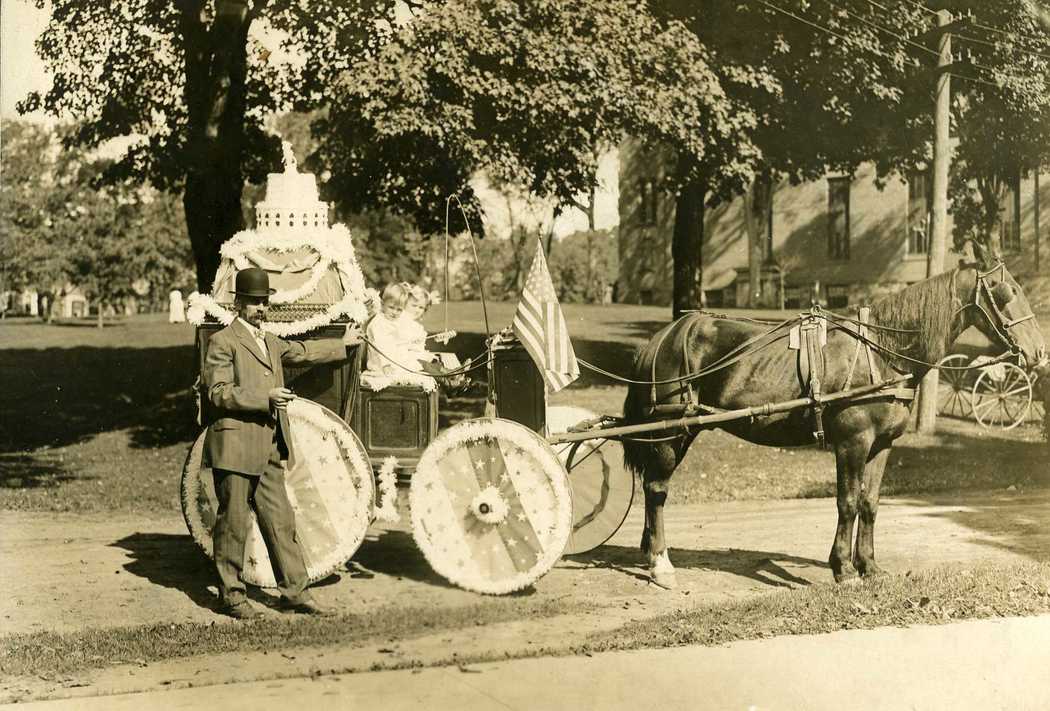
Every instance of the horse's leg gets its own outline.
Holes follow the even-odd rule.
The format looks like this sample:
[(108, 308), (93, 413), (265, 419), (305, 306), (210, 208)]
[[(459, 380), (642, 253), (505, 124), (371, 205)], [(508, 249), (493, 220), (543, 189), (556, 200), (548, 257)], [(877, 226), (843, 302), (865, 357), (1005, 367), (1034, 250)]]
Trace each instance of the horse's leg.
[(835, 445), (837, 476), (837, 501), (838, 519), (835, 537), (829, 558), (829, 563), (836, 582), (844, 582), (855, 579), (858, 573), (851, 562), (854, 522), (857, 516), (861, 482), (872, 441), (870, 436), (856, 435)]
[(883, 572), (875, 562), (874, 547), (874, 529), (879, 503), (881, 482), (890, 451), (888, 446), (873, 455), (865, 468), (858, 508), (858, 529), (853, 561), (854, 566), (862, 576), (874, 576)]
[(676, 586), (675, 571), (668, 555), (664, 527), (664, 506), (669, 488), (669, 480), (678, 462), (678, 455), (672, 443), (661, 443), (652, 446), (651, 451), (652, 456), (643, 473), (643, 485), (645, 501), (645, 523), (641, 543), (642, 551), (647, 560), (652, 581), (661, 587), (672, 589)]

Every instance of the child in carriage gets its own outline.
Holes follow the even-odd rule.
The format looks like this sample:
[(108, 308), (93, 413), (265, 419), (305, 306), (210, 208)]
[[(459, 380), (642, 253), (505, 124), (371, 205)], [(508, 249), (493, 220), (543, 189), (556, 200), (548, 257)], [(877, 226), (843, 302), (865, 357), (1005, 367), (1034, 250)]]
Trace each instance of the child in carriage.
[[(426, 342), (431, 339), (446, 342), (455, 334), (451, 331), (429, 336), (419, 321), (432, 301), (428, 292), (420, 286), (402, 283), (388, 285), (382, 295), (381, 309), (368, 325), (367, 334), (369, 342), (368, 359), (368, 368), (394, 378), (410, 375), (419, 375), (421, 371), (432, 376), (440, 376), (469, 367), (470, 360), (463, 367), (456, 363), (443, 364), (438, 354), (427, 350)], [(451, 391), (458, 391), (468, 384), (467, 377), (461, 373), (445, 380)]]

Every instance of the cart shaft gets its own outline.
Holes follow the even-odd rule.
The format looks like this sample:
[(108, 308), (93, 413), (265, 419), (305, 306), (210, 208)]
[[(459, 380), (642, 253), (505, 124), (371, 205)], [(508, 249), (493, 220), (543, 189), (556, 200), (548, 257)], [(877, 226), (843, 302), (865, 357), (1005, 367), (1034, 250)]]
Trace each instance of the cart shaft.
[(805, 397), (781, 402), (711, 414), (685, 417), (617, 427), (600, 427), (578, 432), (568, 432), (550, 436), (546, 440), (551, 444), (557, 444), (582, 441), (593, 439), (609, 438), (646, 432), (668, 431), (775, 414), (875, 393), (901, 383), (911, 378), (910, 373), (879, 383), (849, 389), (815, 398)]

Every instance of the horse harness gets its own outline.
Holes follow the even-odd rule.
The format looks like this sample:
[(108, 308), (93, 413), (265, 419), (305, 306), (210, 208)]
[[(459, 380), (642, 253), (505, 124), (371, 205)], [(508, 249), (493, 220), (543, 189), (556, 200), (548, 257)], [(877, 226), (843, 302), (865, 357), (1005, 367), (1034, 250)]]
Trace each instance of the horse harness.
[(802, 394), (811, 397), (814, 402), (812, 407), (814, 418), (814, 439), (822, 449), (826, 444), (825, 434), (823, 426), (823, 413), (824, 407), (821, 398), (826, 371), (826, 360), (824, 350), (827, 343), (827, 319), (820, 313), (820, 306), (813, 306), (809, 314), (803, 314), (800, 318), (800, 322), (789, 331), (788, 348), (798, 352), (797, 363), (797, 371)]
[[(826, 400), (836, 394), (826, 392), (826, 359), (824, 349), (827, 343), (827, 324), (830, 316), (818, 306), (813, 306), (809, 312), (780, 323), (770, 330), (750, 338), (716, 361), (692, 373), (685, 373), (676, 378), (662, 381), (657, 380), (656, 366), (657, 358), (653, 358), (650, 384), (650, 416), (671, 409), (687, 412), (704, 411), (712, 413), (726, 412), (719, 408), (699, 402), (689, 382), (736, 363), (754, 352), (787, 336), (789, 349), (797, 351), (797, 371), (802, 395), (812, 400), (810, 407), (814, 414), (814, 440), (822, 448), (827, 445), (822, 416)], [(850, 387), (862, 351), (865, 355), (871, 387), (879, 385), (878, 374), (868, 328), (870, 310), (865, 307), (859, 310), (859, 319), (855, 322), (848, 320), (835, 323), (856, 340), (856, 347), (848, 369), (844, 387)], [(889, 398), (908, 401), (914, 399), (915, 389), (902, 386), (899, 379), (886, 381), (883, 387), (871, 392), (849, 397), (850, 403)], [(677, 395), (680, 401), (677, 406), (658, 405), (657, 387), (659, 383), (678, 383), (682, 386), (664, 396)], [(690, 334), (696, 323), (687, 323), (682, 336), (682, 363), (684, 368), (689, 359), (688, 345)], [(697, 311), (711, 317), (735, 320), (728, 316)], [(665, 331), (656, 348), (658, 353), (669, 331)], [(775, 337), (776, 333), (789, 326), (788, 333)], [(687, 313), (678, 320), (687, 318)]]

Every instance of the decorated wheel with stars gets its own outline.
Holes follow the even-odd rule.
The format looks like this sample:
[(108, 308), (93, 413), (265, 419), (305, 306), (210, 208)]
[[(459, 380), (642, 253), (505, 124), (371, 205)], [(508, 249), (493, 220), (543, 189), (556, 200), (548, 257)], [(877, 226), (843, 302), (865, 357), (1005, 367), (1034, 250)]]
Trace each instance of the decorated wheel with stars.
[(414, 539), (433, 569), (451, 582), (468, 590), (488, 594), (505, 594), (528, 587), (550, 570), (565, 550), (572, 528), (572, 497), (567, 475), (557, 456), (543, 438), (522, 425), (507, 420), (486, 418), (462, 422), (442, 432), (425, 450), (414, 472), (409, 495)]
[[(294, 458), (285, 471), (286, 490), (295, 515), (297, 539), (301, 545), (310, 581), (315, 582), (328, 576), (353, 555), (363, 540), (372, 518), (375, 496), (374, 480), (366, 451), (350, 427), (332, 411), (300, 397), (288, 405), (288, 414)], [(193, 444), (187, 458), (181, 481), (181, 499), (184, 518), (191, 535), (207, 556), (212, 557), (212, 531), (216, 521), (217, 502), (210, 463), (203, 461), (205, 432)], [(252, 513), (241, 578), (247, 583), (261, 587), (276, 587), (276, 581), (256, 518)]]

